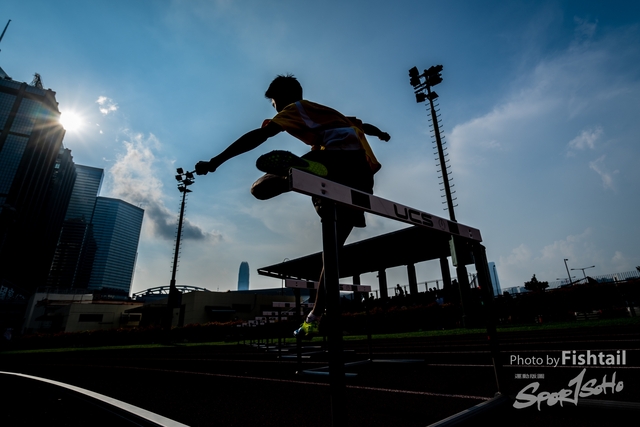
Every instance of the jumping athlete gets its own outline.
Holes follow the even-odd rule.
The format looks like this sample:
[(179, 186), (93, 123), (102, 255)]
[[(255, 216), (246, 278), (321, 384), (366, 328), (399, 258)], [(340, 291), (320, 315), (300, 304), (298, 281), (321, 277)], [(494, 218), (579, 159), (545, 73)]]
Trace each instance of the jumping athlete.
[[(270, 99), (277, 113), (271, 120), (265, 120), (260, 128), (250, 131), (242, 136), (221, 153), (207, 161), (198, 162), (195, 167), (196, 173), (202, 175), (216, 171), (218, 167), (231, 158), (254, 149), (280, 132), (285, 131), (311, 147), (311, 151), (300, 157), (286, 151), (273, 151), (259, 157), (256, 163), (257, 168), (266, 173), (251, 186), (251, 193), (260, 200), (269, 199), (289, 190), (288, 172), (291, 167), (309, 172), (358, 190), (373, 194), (373, 176), (381, 167), (368, 144), (365, 134), (375, 136), (384, 141), (389, 141), (389, 134), (354, 117), (347, 117), (335, 110), (303, 99), (302, 87), (294, 75), (276, 76), (265, 93), (266, 98)], [(365, 227), (364, 212), (344, 206), (336, 206), (337, 246), (342, 248), (353, 227)], [(319, 323), (325, 309), (324, 268), (319, 279), (319, 287), (313, 309), (299, 329), (294, 332), (295, 336), (308, 337), (317, 334)], [(318, 213), (322, 215), (322, 199), (313, 197), (313, 203)]]

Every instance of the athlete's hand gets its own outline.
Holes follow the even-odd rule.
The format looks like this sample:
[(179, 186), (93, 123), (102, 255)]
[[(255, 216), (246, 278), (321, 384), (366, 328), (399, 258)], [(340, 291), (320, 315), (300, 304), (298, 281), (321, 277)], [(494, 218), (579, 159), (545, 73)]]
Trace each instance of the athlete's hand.
[(387, 142), (389, 141), (391, 137), (390, 136), (389, 134), (385, 132), (380, 132), (382, 133), (378, 136), (380, 140)]
[(207, 161), (199, 161), (195, 166), (195, 171), (197, 175), (205, 175), (209, 172), (214, 172), (216, 169), (216, 167), (212, 167), (211, 162)]

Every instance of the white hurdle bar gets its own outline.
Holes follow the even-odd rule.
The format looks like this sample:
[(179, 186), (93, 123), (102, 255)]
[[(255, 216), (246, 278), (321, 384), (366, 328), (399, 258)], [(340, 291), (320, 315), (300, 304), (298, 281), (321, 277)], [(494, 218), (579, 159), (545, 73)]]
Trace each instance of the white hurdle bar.
[(290, 190), (311, 196), (321, 197), (374, 214), (410, 224), (416, 225), (481, 242), (482, 238), (479, 230), (475, 228), (458, 223), (397, 203), (330, 181), (324, 178), (295, 169), (290, 169)]

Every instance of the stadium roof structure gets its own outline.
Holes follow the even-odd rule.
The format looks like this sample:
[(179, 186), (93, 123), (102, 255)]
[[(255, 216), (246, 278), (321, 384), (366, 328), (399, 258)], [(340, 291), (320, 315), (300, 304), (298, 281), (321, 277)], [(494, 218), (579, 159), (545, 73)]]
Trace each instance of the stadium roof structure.
[[(384, 269), (447, 257), (451, 255), (449, 234), (422, 227), (413, 226), (401, 230), (346, 245), (340, 255), (339, 277), (352, 277), (365, 273), (382, 271)], [(311, 281), (317, 281), (322, 268), (322, 251), (306, 256), (257, 269), (261, 275), (277, 278), (294, 278)]]

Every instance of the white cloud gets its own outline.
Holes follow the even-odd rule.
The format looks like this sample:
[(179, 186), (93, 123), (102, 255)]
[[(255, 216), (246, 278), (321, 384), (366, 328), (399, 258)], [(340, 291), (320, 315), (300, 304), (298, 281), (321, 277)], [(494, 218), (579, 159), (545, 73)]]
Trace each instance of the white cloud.
[(577, 20), (575, 39), (567, 48), (541, 60), (526, 74), (513, 83), (514, 89), (489, 111), (454, 127), (448, 138), (451, 145), (452, 157), (456, 163), (456, 170), (463, 173), (477, 165), (491, 162), (496, 158), (514, 162), (544, 149), (551, 157), (557, 152), (562, 140), (573, 128), (575, 137), (567, 145), (567, 155), (572, 156), (576, 150), (591, 150), (600, 148), (597, 143), (603, 138), (604, 130), (602, 126), (593, 124), (595, 120), (620, 120), (620, 115), (637, 108), (637, 99), (636, 66), (628, 63), (630, 57), (638, 57), (637, 44), (632, 42), (634, 35), (620, 34), (608, 35), (599, 39), (594, 38), (597, 24)]
[(557, 240), (543, 247), (537, 253), (524, 244), (520, 245), (512, 250), (508, 256), (500, 256), (497, 265), (499, 269), (501, 280), (505, 283), (504, 287), (520, 286), (534, 274), (541, 280), (552, 282), (558, 279), (566, 277), (566, 271), (563, 259), (568, 259), (568, 267), (572, 268), (576, 262), (591, 264), (601, 265), (603, 260), (599, 250), (592, 242), (595, 238), (593, 229), (588, 228), (580, 234), (568, 236), (561, 240)]
[(513, 266), (519, 266), (524, 263), (530, 261), (532, 255), (530, 249), (524, 244), (522, 244), (517, 247), (513, 249), (511, 253), (507, 257), (500, 256), (499, 260), (499, 264), (504, 267)]
[(576, 258), (578, 250), (584, 253), (583, 249), (587, 248), (588, 250), (590, 240), (589, 239), (592, 234), (592, 229), (588, 227), (582, 234), (576, 235), (569, 235), (563, 240), (554, 241), (553, 243), (544, 247), (541, 251), (541, 259), (547, 261), (547, 262), (555, 260), (567, 258), (571, 259)]
[(448, 137), (452, 157), (456, 159), (457, 166), (456, 171), (464, 172), (470, 165), (482, 163), (498, 151), (511, 151), (524, 141), (539, 133), (539, 123), (545, 114), (556, 109), (558, 104), (558, 99), (541, 97), (536, 87), (525, 92), (519, 93), (515, 99), (497, 106), (490, 112), (485, 115), (455, 126)]
[(620, 270), (621, 270), (625, 268), (629, 265), (629, 259), (620, 251), (615, 251), (615, 253), (611, 260), (611, 263), (615, 266)]
[[(123, 144), (126, 151), (117, 157), (116, 161), (110, 169), (111, 195), (142, 207), (145, 211), (145, 223), (148, 228), (145, 233), (149, 237), (157, 237), (167, 240), (174, 240), (177, 226), (177, 212), (171, 211), (165, 206), (163, 199), (163, 186), (154, 167), (156, 159), (153, 151), (160, 147), (160, 143), (152, 133), (147, 137), (141, 134), (129, 133)], [(222, 235), (216, 232), (209, 233), (185, 218), (183, 222), (182, 239), (202, 240), (206, 239), (217, 241), (222, 240)]]
[(605, 189), (609, 189), (615, 191), (615, 187), (614, 182), (613, 175), (618, 173), (618, 170), (610, 171), (606, 168), (605, 161), (606, 157), (607, 156), (603, 155), (595, 160), (589, 163), (589, 167), (599, 175), (602, 181), (602, 184)]
[(107, 97), (103, 96), (99, 96), (96, 102), (99, 106), (99, 110), (103, 115), (107, 115), (112, 112), (114, 112), (118, 110), (118, 105), (111, 99)]
[(574, 30), (574, 44), (582, 43), (591, 40), (596, 33), (598, 21), (592, 22), (582, 19), (578, 17), (574, 17), (574, 22), (576, 26)]
[(320, 242), (319, 219), (308, 197), (297, 197), (293, 194), (282, 194), (275, 199), (241, 206), (237, 209), (263, 224), (262, 227), (279, 236), (280, 242), (278, 244), (283, 245), (292, 241), (301, 243), (298, 250), (302, 253), (318, 250), (321, 246), (315, 243)]
[(569, 142), (569, 147), (572, 149), (583, 150), (588, 148), (592, 150), (595, 148), (595, 144), (598, 139), (602, 136), (603, 130), (601, 126), (597, 126), (596, 128), (588, 129), (583, 130), (581, 133)]

